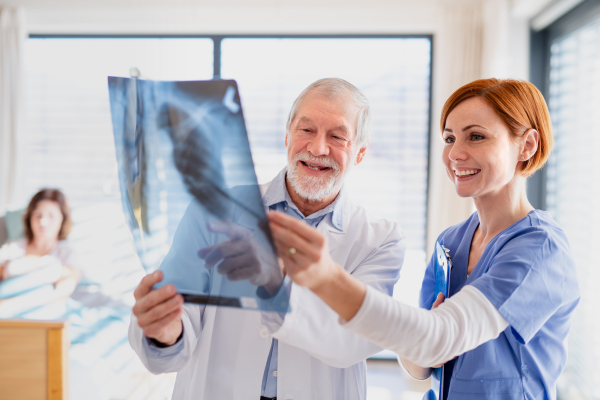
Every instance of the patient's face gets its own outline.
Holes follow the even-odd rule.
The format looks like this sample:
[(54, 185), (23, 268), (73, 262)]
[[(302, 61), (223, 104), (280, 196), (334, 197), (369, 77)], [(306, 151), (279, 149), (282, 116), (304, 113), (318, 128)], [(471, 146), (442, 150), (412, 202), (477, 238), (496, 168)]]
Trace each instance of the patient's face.
[(347, 98), (331, 99), (317, 93), (307, 94), (299, 106), (286, 138), (286, 144), (288, 151), (288, 180), (294, 189), (301, 197), (311, 200), (320, 200), (336, 194), (340, 187), (344, 177), (353, 164), (360, 162), (357, 153), (356, 134), (356, 127), (359, 109)]
[(449, 178), (453, 181), (458, 195), (463, 197), (484, 198), (481, 196), (494, 195), (507, 188), (509, 184), (520, 175), (519, 161), (520, 147), (519, 140), (514, 138), (508, 127), (490, 106), (482, 98), (475, 97), (463, 101), (454, 108), (448, 116), (443, 136), (445, 144), (443, 154), (443, 160)]
[(58, 203), (51, 200), (42, 200), (37, 205), (31, 216), (31, 228), (33, 233), (34, 239), (45, 239), (54, 240), (58, 239), (58, 235), (63, 221), (63, 216)]

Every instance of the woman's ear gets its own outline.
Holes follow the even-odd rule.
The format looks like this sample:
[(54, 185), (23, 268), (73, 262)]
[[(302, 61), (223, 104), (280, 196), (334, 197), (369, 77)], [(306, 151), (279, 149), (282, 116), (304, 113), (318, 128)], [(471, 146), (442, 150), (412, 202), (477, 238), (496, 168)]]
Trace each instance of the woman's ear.
[(526, 161), (529, 159), (537, 152), (539, 140), (539, 134), (537, 130), (533, 129), (529, 129), (522, 135), (522, 147), (520, 157), (520, 161)]

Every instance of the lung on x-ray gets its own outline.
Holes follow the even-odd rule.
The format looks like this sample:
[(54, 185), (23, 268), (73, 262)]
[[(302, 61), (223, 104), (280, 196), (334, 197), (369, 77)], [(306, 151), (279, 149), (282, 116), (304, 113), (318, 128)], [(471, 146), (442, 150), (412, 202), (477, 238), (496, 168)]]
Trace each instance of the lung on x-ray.
[(285, 312), (289, 311), (289, 299), (274, 249), (255, 173), (236, 81), (229, 80), (170, 82), (108, 77), (112, 120), (123, 209), (134, 240), (135, 248), (147, 273), (159, 269), (164, 273), (164, 279), (157, 287), (173, 283), (186, 301), (201, 304)]

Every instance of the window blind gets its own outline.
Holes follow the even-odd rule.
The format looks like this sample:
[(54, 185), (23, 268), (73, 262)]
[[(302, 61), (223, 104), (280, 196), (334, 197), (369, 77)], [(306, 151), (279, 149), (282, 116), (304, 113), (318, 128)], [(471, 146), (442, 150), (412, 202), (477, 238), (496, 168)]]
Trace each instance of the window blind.
[(222, 78), (236, 78), (239, 84), (249, 137), (259, 182), (268, 182), (287, 164), (287, 153), (284, 145), (285, 127), (289, 111), (295, 98), (311, 83), (321, 78), (334, 77), (345, 79), (361, 89), (370, 102), (372, 117), (372, 136), (365, 160), (350, 171), (346, 183), (351, 199), (364, 206), (372, 215), (398, 222), (406, 234), (408, 247), (400, 281), (395, 291), (397, 297), (406, 302), (416, 305), (425, 265), (425, 245), (430, 87), (431, 43), (429, 38), (337, 38), (333, 39), (279, 38), (243, 39), (230, 38), (222, 41)]
[(597, 154), (600, 143), (600, 44), (600, 19), (565, 36), (558, 38), (551, 43), (549, 101), (549, 106), (553, 123), (555, 141), (553, 153), (549, 161), (547, 172), (547, 208), (568, 236), (577, 268), (582, 299), (575, 314), (569, 340), (569, 356), (565, 371), (559, 383), (559, 394), (565, 399), (600, 399), (600, 366), (597, 361), (600, 357), (600, 327), (598, 289), (600, 282), (600, 258), (597, 253), (600, 248), (600, 211), (597, 204), (600, 194), (600, 183), (597, 178), (600, 173), (600, 159)]
[[(109, 104), (107, 76), (120, 76), (129, 77), (130, 68), (138, 68), (143, 78), (162, 80), (198, 80), (213, 79), (213, 40), (204, 38), (180, 38), (174, 39), (140, 38), (136, 39), (110, 38), (33, 38), (26, 41), (24, 58), (25, 72), (25, 96), (26, 126), (30, 152), (27, 163), (25, 186), (29, 197), (42, 187), (56, 187), (64, 191), (72, 207), (77, 208), (99, 203), (121, 203)], [(189, 201), (179, 195), (177, 176), (172, 168), (166, 171), (169, 184), (170, 223), (169, 229), (172, 234)]]
[[(344, 78), (359, 87), (370, 100), (372, 112), (372, 138), (365, 161), (351, 171), (346, 185), (352, 198), (377, 216), (398, 222), (407, 235), (408, 251), (397, 293), (403, 301), (416, 304), (425, 264), (425, 244), (431, 53), (430, 38), (351, 38), (330, 39), (224, 38), (222, 42), (221, 61), (221, 77), (238, 81), (259, 182), (270, 181), (287, 162), (284, 143), (286, 118), (293, 101), (304, 88), (317, 79), (332, 76)], [(171, 38), (166, 39), (80, 38), (43, 39), (34, 38), (27, 41), (25, 50), (27, 126), (31, 149), (26, 184), (29, 196), (42, 187), (57, 187), (63, 189), (74, 207), (98, 203), (114, 203), (120, 200), (106, 80), (107, 75), (128, 76), (130, 67), (139, 68), (143, 78), (169, 80), (211, 79), (213, 71), (213, 39)], [(189, 199), (178, 195), (182, 188), (174, 170), (166, 168), (169, 198), (169, 232), (173, 233)]]

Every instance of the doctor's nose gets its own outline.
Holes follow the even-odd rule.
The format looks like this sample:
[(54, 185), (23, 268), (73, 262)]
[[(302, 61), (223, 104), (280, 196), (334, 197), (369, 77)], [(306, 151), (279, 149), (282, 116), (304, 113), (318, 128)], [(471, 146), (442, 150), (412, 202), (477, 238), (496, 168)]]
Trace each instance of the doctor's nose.
[(307, 150), (314, 156), (325, 156), (329, 154), (329, 147), (327, 143), (326, 136), (325, 134), (317, 134), (310, 140), (307, 146)]

